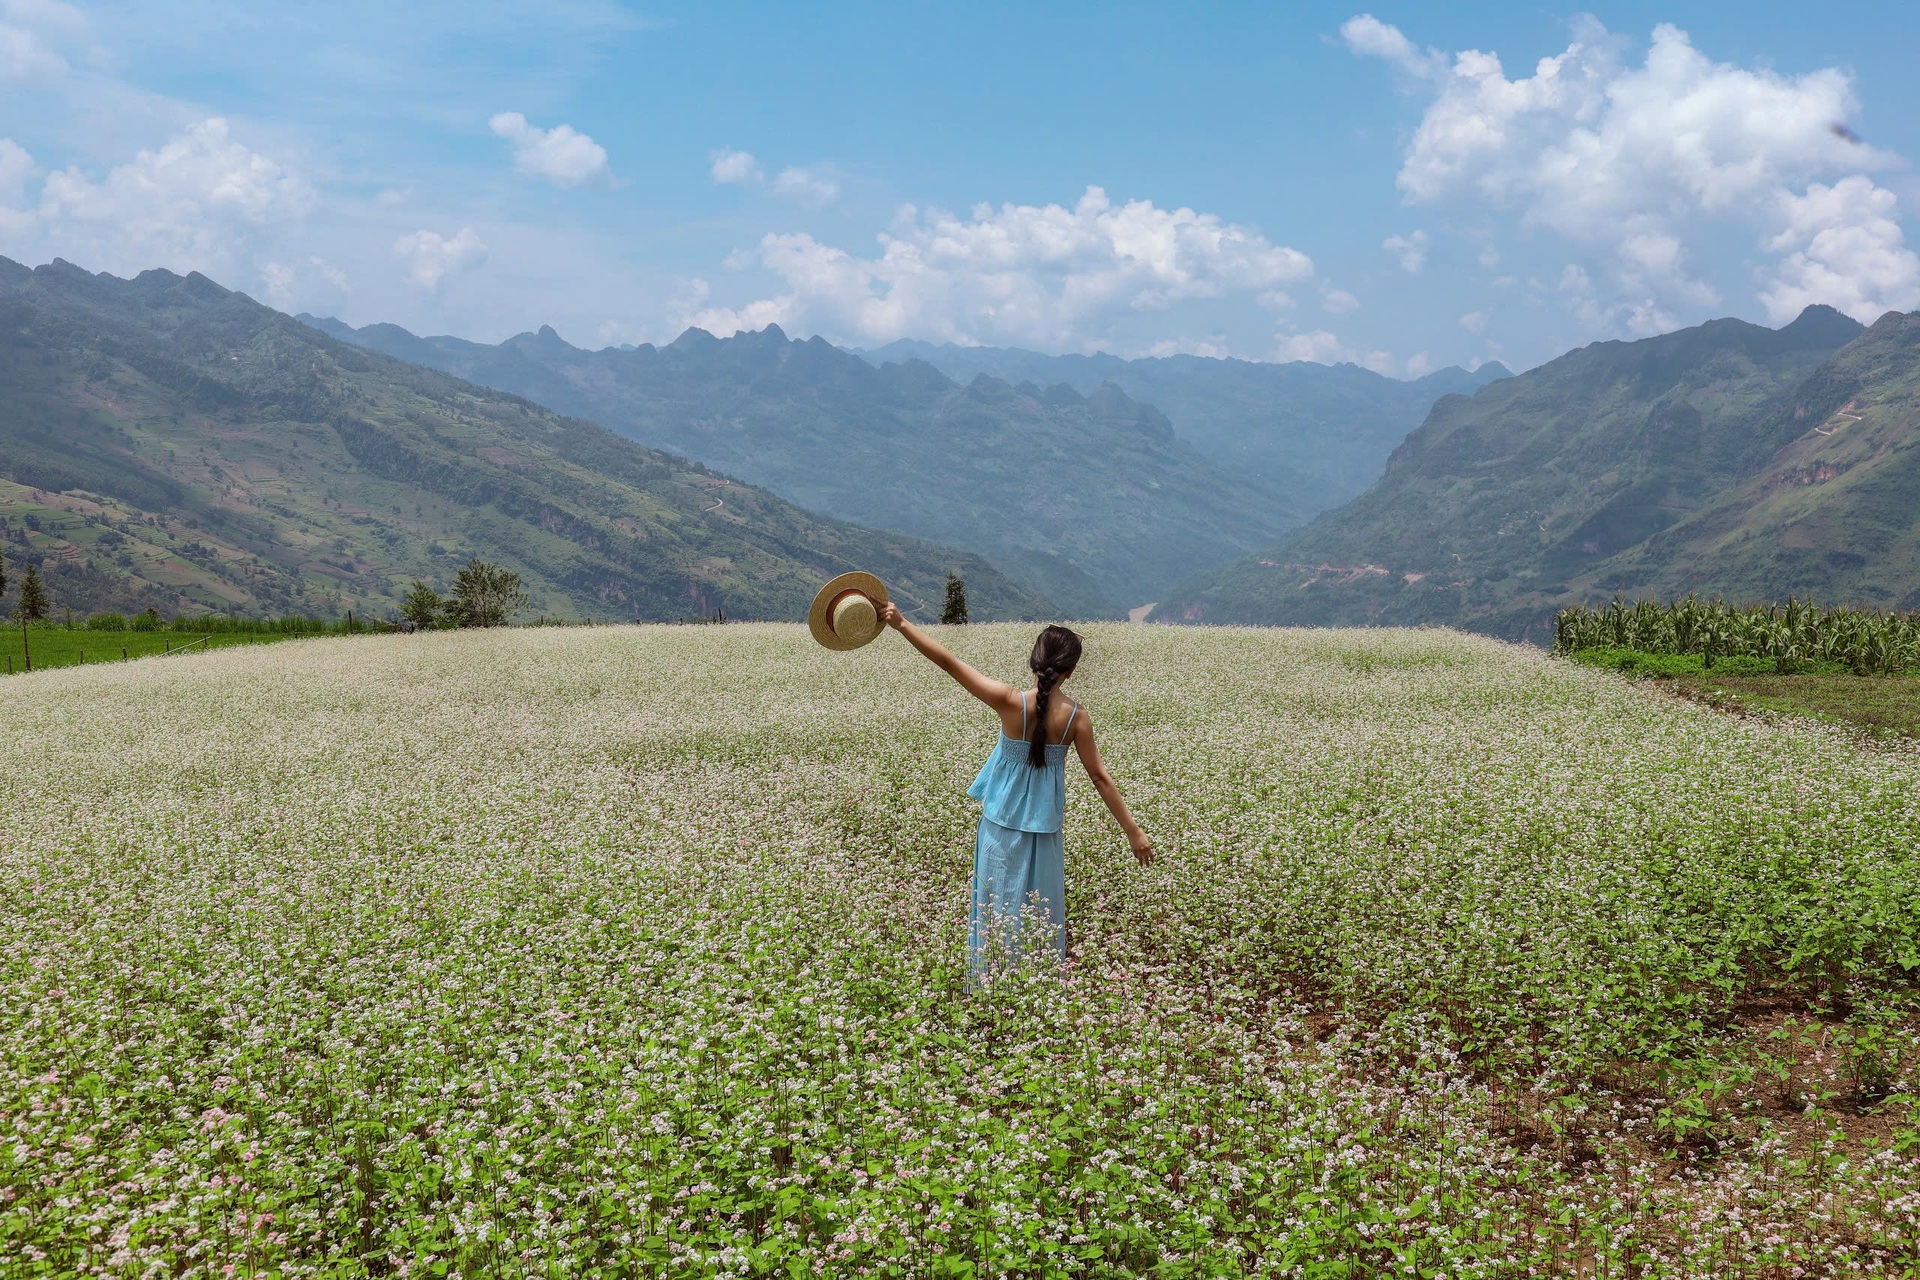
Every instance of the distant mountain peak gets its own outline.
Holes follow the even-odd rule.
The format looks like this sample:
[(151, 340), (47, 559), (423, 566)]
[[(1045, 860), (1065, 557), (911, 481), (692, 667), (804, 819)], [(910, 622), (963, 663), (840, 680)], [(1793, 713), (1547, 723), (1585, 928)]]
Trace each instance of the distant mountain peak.
[(665, 349), (684, 352), (704, 349), (721, 341), (709, 331), (698, 327), (689, 327)]
[(1797, 318), (1779, 330), (1808, 345), (1834, 347), (1843, 345), (1866, 331), (1865, 326), (1826, 304), (1812, 304), (1803, 309)]

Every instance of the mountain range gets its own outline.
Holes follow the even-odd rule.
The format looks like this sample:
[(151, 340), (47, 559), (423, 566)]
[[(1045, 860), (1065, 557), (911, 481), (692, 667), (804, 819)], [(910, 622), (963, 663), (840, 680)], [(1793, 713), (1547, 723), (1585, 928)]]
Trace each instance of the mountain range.
[(0, 555), (45, 562), (56, 608), (202, 610), (248, 613), (389, 611), (415, 577), (442, 585), (472, 555), (520, 572), (537, 612), (573, 618), (801, 617), (819, 581), (854, 566), (883, 574), (909, 611), (937, 617), (947, 571), (964, 574), (976, 617), (1052, 616), (1055, 605), (1007, 579), (980, 557), (814, 514), (746, 483), (512, 396), (340, 342), (200, 276), (150, 270), (129, 281), (56, 262), (32, 270), (0, 258), (0, 526)]
[(1330, 366), (1309, 362), (1268, 363), (1191, 355), (1126, 359), (1104, 353), (1053, 356), (1015, 348), (969, 347), (904, 340), (858, 354), (879, 365), (923, 359), (957, 381), (966, 382), (983, 374), (1011, 383), (1066, 384), (1086, 394), (1107, 383), (1167, 414), (1177, 437), (1215, 464), (1276, 489), (1306, 516), (1331, 508), (1357, 496), (1378, 478), (1386, 457), (1421, 421), (1441, 395), (1470, 393), (1511, 373), (1496, 361), (1471, 370), (1451, 366), (1410, 381), (1396, 380), (1348, 362)]
[(1446, 623), (1516, 637), (1541, 638), (1560, 604), (1611, 596), (1699, 593), (1757, 600), (1812, 595), (1826, 602), (1920, 607), (1920, 315), (1889, 314), (1869, 329), (1825, 306), (1813, 306), (1778, 331), (1727, 318), (1641, 341), (1596, 343), (1466, 396), (1446, 396), (1388, 460), (1385, 473), (1366, 493), (1284, 538), (1273, 549), (1182, 584), (1153, 614), (1159, 620), (1321, 625)]
[(301, 319), (336, 337), (593, 419), (644, 444), (693, 457), (832, 516), (903, 531), (978, 552), (1074, 617), (1116, 616), (1193, 574), (1259, 549), (1312, 513), (1283, 483), (1212, 461), (1177, 435), (1166, 416), (1107, 381), (1037, 383), (977, 373), (961, 384), (920, 359), (876, 365), (819, 339), (789, 340), (777, 326), (722, 339), (693, 328), (668, 345), (583, 351), (546, 328), (490, 346), (449, 337), (421, 338), (390, 324), (353, 329), (335, 320), (305, 316)]
[[(1702, 594), (1920, 608), (1920, 315), (1889, 314), (1869, 329), (1817, 305), (1780, 330), (1728, 319), (1638, 341), (1594, 343), (1520, 375), (1451, 369), (1405, 385), (1350, 367), (1266, 366), (1190, 357), (1142, 360), (899, 344), (862, 355), (768, 329), (723, 340), (693, 329), (668, 346), (582, 351), (546, 329), (492, 345), (281, 314), (199, 276), (152, 271), (127, 281), (57, 262), (35, 269), (0, 261), (0, 556), (45, 564), (58, 607), (262, 612), (388, 611), (415, 578), (443, 583), (471, 555), (520, 571), (540, 612), (565, 617), (800, 616), (818, 581), (850, 566), (881, 572), (913, 613), (932, 614), (949, 570), (966, 576), (976, 617), (1106, 616), (1151, 599), (1155, 621), (1309, 624), (1444, 624), (1539, 640), (1562, 604), (1628, 595)], [(1314, 515), (1386, 441), (1384, 420), (1442, 392), (1358, 496)]]

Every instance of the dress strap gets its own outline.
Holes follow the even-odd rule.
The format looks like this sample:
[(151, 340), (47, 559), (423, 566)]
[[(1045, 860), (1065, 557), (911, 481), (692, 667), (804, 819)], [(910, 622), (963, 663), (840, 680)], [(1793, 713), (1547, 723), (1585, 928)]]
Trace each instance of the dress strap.
[(1028, 705), (1027, 700), (1028, 696), (1024, 691), (1021, 695), (1022, 719), (1022, 740), (1026, 739), (1029, 735), (1028, 724)]
[(1072, 706), (1068, 720), (1064, 729), (1061, 744), (1063, 745), (1071, 739), (1072, 726), (1078, 711), (1077, 700)]

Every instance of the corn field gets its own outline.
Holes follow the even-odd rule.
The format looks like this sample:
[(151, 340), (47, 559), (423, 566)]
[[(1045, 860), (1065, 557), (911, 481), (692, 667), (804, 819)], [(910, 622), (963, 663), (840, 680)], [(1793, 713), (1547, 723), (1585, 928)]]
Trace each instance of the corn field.
[(1601, 608), (1574, 606), (1557, 614), (1555, 651), (1565, 653), (1601, 647), (1629, 648), (1653, 654), (1701, 654), (1710, 668), (1718, 658), (1745, 657), (1773, 659), (1784, 673), (1815, 663), (1839, 663), (1860, 675), (1897, 673), (1920, 668), (1920, 613), (1820, 607), (1791, 598), (1784, 604), (1737, 606), (1722, 600), (1704, 601), (1691, 596), (1672, 602), (1616, 600)]

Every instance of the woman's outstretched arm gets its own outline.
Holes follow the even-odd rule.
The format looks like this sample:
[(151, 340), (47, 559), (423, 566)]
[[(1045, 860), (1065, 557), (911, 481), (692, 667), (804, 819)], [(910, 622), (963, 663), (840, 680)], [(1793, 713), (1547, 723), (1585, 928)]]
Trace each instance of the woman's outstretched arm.
[(895, 605), (889, 603), (881, 607), (880, 616), (885, 624), (899, 631), (910, 644), (938, 667), (951, 676), (973, 696), (998, 713), (1017, 707), (1020, 692), (1012, 686), (985, 676), (958, 658), (904, 617)]
[(1072, 741), (1089, 777), (1107, 807), (1125, 834), (1130, 848), (1141, 865), (1149, 865), (1153, 859), (1152, 843), (1130, 813), (1114, 781), (1101, 760), (1095, 740), (1090, 714), (1082, 707), (1076, 721)]

